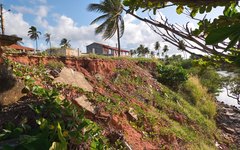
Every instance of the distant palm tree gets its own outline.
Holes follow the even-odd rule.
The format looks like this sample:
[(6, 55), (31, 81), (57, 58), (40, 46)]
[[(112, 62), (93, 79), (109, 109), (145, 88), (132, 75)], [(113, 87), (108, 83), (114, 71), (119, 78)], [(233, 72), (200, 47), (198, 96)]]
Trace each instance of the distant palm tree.
[(185, 49), (186, 51), (186, 47), (185, 44), (183, 40), (180, 40), (178, 43), (178, 49), (182, 51), (185, 59), (187, 58), (187, 55)]
[(51, 34), (47, 33), (44, 34), (46, 35), (44, 35), (46, 39), (45, 40), (48, 45), (49, 43), (49, 47), (51, 50)]
[(164, 45), (162, 55), (163, 57), (165, 53), (166, 55), (169, 49), (167, 45)]
[(63, 48), (70, 48), (71, 47), (70, 42), (71, 41), (65, 38), (63, 38), (60, 43), (60, 46)]
[(140, 45), (136, 50), (138, 54), (138, 56), (141, 55), (145, 57), (147, 53), (148, 54), (150, 52), (148, 47), (143, 46), (145, 45), (140, 44)]
[(40, 34), (41, 36), (41, 32), (37, 31), (37, 28), (33, 26), (32, 26), (29, 28), (28, 35), (32, 41), (33, 40), (36, 41), (36, 48), (34, 54), (38, 48), (38, 42), (37, 41), (39, 37)]
[(103, 37), (104, 39), (108, 39), (112, 37), (117, 31), (118, 49), (118, 56), (120, 56), (120, 39), (123, 35), (124, 31), (124, 23), (123, 19), (121, 15), (123, 10), (123, 6), (122, 5), (121, 0), (105, 0), (101, 2), (100, 3), (100, 4), (93, 3), (88, 6), (88, 10), (91, 11), (93, 11), (103, 13), (103, 14), (92, 21), (91, 24), (93, 24), (99, 21), (103, 21), (104, 22), (95, 29), (95, 33), (98, 34), (103, 33)]
[(150, 53), (152, 59), (154, 56), (154, 51), (152, 51)]
[(157, 54), (159, 57), (160, 53), (159, 49), (160, 51), (160, 43), (157, 41), (154, 46), (154, 49), (159, 52)]

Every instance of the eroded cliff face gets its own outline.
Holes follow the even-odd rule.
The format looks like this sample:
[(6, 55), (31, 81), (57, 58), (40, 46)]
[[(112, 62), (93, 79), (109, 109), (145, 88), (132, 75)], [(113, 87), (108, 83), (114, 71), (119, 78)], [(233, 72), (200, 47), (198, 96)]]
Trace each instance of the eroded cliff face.
[[(58, 88), (62, 98), (65, 98), (73, 102), (81, 108), (86, 110), (86, 117), (99, 124), (103, 129), (103, 135), (109, 139), (111, 143), (115, 143), (118, 139), (122, 140), (126, 147), (136, 150), (153, 149), (195, 149), (203, 147), (208, 148), (216, 148), (215, 144), (216, 140), (224, 148), (224, 143), (215, 138), (214, 134), (217, 130), (215, 126), (215, 122), (202, 114), (199, 110), (187, 102), (180, 96), (159, 83), (154, 77), (154, 72), (156, 68), (156, 63), (152, 62), (141, 62), (124, 59), (120, 60), (93, 58), (77, 58), (55, 57), (47, 57), (20, 55), (7, 55), (6, 57), (11, 61), (20, 63), (26, 65), (25, 67), (33, 67), (37, 68), (38, 65), (51, 63), (53, 61), (63, 62), (66, 67), (56, 74), (51, 75), (51, 71), (47, 70), (45, 76), (41, 73), (36, 76), (32, 73), (28, 74), (38, 82), (34, 83), (45, 88), (51, 88), (55, 87), (55, 81), (67, 85), (66, 88)], [(73, 88), (68, 88), (72, 86), (77, 86), (82, 90), (80, 91)], [(75, 79), (74, 75), (79, 76)], [(86, 82), (88, 88), (85, 88)], [(60, 76), (62, 79), (57, 80)]]

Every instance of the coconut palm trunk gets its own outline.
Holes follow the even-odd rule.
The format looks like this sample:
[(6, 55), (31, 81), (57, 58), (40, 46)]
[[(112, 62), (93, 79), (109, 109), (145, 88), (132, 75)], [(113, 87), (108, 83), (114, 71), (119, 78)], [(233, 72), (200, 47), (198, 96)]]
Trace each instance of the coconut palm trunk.
[[(119, 26), (117, 22), (117, 33), (118, 47), (118, 57), (120, 57), (121, 53), (120, 40), (120, 35)], [(117, 17), (117, 19), (118, 19), (118, 18)]]
[(36, 48), (34, 53), (36, 53), (38, 48), (38, 43), (36, 38)]

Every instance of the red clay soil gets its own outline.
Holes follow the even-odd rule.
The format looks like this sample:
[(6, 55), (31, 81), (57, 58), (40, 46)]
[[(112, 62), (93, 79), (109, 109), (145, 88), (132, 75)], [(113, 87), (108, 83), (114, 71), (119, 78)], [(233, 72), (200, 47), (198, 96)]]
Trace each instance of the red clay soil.
[(153, 150), (158, 149), (157, 146), (153, 145), (153, 143), (144, 139), (143, 140), (143, 135), (133, 128), (129, 123), (126, 116), (123, 114), (120, 116), (113, 116), (111, 122), (110, 120), (110, 124), (118, 130), (120, 129), (121, 130), (124, 132), (124, 138), (131, 147), (134, 150)]

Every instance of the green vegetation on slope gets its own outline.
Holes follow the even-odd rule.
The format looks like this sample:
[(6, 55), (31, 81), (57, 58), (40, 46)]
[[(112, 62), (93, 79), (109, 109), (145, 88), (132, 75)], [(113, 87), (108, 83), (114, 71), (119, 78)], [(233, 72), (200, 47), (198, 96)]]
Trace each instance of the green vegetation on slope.
[[(43, 141), (35, 139), (40, 143), (45, 142), (49, 146), (76, 146), (80, 144), (83, 146), (100, 149), (105, 149), (109, 146), (115, 148), (124, 148), (124, 144), (115, 140), (115, 144), (109, 143), (109, 139), (103, 136), (100, 129), (106, 128), (99, 121), (86, 119), (81, 110), (67, 100), (59, 101), (61, 92), (74, 90), (80, 95), (85, 94), (91, 102), (113, 116), (125, 116), (122, 114), (128, 114), (130, 109), (137, 115), (137, 119), (132, 118), (128, 120), (129, 124), (136, 130), (143, 135), (143, 139), (158, 145), (159, 148), (166, 149), (170, 148), (174, 149), (174, 142), (180, 147), (184, 149), (215, 149), (215, 141), (222, 142), (215, 124), (214, 117), (216, 113), (216, 107), (213, 95), (209, 93), (208, 89), (202, 85), (201, 77), (194, 76), (189, 73), (185, 81), (180, 84), (178, 89), (173, 89), (165, 82), (166, 86), (157, 82), (147, 69), (154, 61), (136, 60), (132, 60), (125, 59), (121, 60), (117, 59), (116, 62), (121, 64), (113, 71), (113, 75), (107, 76), (100, 80), (96, 84), (97, 88), (101, 88), (102, 93), (97, 92), (91, 93), (85, 92), (81, 89), (67, 85), (57, 84), (53, 84), (51, 79), (46, 71), (45, 66), (41, 65), (32, 67), (22, 65), (12, 62), (14, 73), (19, 78), (24, 79), (26, 84), (26, 90), (29, 96), (37, 97), (42, 103), (32, 107), (36, 114), (36, 121), (38, 123), (27, 131), (34, 131), (35, 135), (29, 135), (30, 137), (44, 134), (47, 138)], [(13, 130), (3, 130), (4, 137), (5, 141), (14, 137), (7, 135), (6, 131), (22, 130), (23, 129), (16, 126), (11, 128)], [(46, 67), (60, 68), (62, 67), (61, 63), (54, 62), (50, 62)], [(27, 135), (30, 133), (24, 130), (13, 136), (21, 139), (23, 134)], [(151, 73), (157, 77), (162, 73), (154, 68), (149, 68), (156, 71)], [(41, 81), (41, 85), (35, 85), (36, 81)], [(34, 141), (27, 141), (27, 144), (34, 144)], [(177, 66), (171, 69), (178, 69)], [(157, 62), (156, 66), (162, 62)], [(26, 143), (22, 143), (26, 148)], [(187, 69), (189, 71), (193, 66)], [(46, 113), (51, 110), (50, 114)], [(49, 130), (48, 134), (44, 133)], [(26, 124), (32, 126), (32, 124)]]

